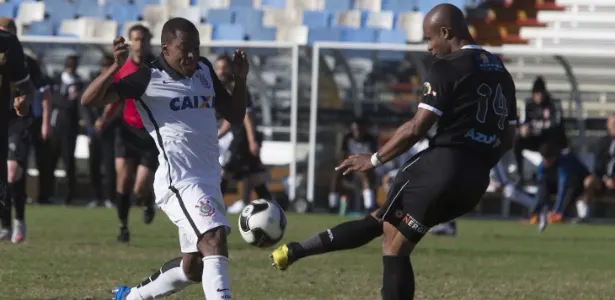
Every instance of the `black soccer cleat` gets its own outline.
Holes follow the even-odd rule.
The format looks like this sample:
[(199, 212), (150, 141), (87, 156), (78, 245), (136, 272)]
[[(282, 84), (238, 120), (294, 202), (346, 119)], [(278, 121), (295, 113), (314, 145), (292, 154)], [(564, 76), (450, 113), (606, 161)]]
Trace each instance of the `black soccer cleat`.
[(121, 227), (120, 230), (120, 232), (117, 238), (117, 241), (121, 243), (129, 243), (130, 239), (130, 235), (129, 230), (125, 227)]
[(145, 206), (143, 210), (143, 222), (148, 225), (151, 224), (155, 216), (156, 211), (154, 207), (152, 206)]

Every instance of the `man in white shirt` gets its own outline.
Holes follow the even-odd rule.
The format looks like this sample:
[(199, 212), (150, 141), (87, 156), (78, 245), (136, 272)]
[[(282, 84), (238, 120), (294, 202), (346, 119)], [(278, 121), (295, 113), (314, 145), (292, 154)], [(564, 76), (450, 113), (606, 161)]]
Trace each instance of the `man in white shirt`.
[(242, 124), (245, 114), (247, 97), (246, 80), (249, 68), (246, 53), (235, 50), (232, 68), (235, 84), (231, 95), (222, 85), (216, 75), (210, 62), (199, 55), (199, 32), (191, 22), (182, 18), (173, 18), (166, 22), (162, 31), (162, 53), (155, 61), (142, 65), (140, 69), (112, 84), (113, 77), (128, 56), (128, 46), (120, 36), (114, 40), (114, 66), (93, 81), (84, 94), (81, 102), (85, 105), (103, 105), (133, 97), (147, 130), (155, 141), (158, 149), (160, 166), (155, 174), (154, 189), (157, 204), (178, 228), (182, 256), (169, 261), (157, 272), (135, 287), (119, 286), (114, 292), (114, 300), (155, 299), (174, 293), (193, 283), (202, 282), (206, 299), (232, 299), (227, 267), (228, 253), (226, 237), (230, 230), (220, 190), (221, 170), (218, 160), (219, 154), (216, 112), (233, 124)]

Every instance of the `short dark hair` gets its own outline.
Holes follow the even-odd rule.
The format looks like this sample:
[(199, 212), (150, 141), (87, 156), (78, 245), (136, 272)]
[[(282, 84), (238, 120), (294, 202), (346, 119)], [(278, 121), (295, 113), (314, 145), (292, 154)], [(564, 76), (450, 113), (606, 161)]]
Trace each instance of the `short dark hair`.
[(232, 61), (231, 57), (227, 54), (229, 53), (225, 53), (221, 55), (219, 55), (216, 59), (216, 61), (220, 61), (222, 60), (229, 64), (229, 66), (232, 62)]
[(190, 21), (183, 18), (177, 17), (168, 20), (163, 26), (161, 37), (161, 42), (167, 44), (177, 37), (177, 32), (189, 33), (198, 35), (198, 30), (194, 24)]
[(99, 62), (100, 67), (101, 66), (108, 67), (112, 65), (114, 61), (114, 56), (108, 53), (104, 53), (101, 58)]
[(561, 149), (560, 148), (557, 144), (551, 141), (547, 141), (542, 144), (539, 148), (539, 152), (543, 158), (551, 158), (556, 157), (559, 153)]
[(152, 35), (149, 29), (145, 26), (141, 24), (137, 24), (130, 27), (128, 33), (128, 39), (130, 39), (130, 36), (133, 31), (139, 31), (143, 34), (146, 39), (151, 39)]

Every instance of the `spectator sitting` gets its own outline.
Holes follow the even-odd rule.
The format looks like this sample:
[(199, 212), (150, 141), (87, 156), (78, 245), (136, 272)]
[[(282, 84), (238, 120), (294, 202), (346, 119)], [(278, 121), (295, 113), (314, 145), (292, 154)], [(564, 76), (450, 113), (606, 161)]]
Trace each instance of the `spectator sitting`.
[(553, 141), (557, 147), (564, 148), (567, 146), (567, 141), (563, 127), (561, 113), (556, 104), (559, 100), (552, 99), (546, 88), (546, 85), (542, 77), (538, 77), (533, 84), (532, 93), (532, 97), (526, 101), (525, 112), (525, 122), (520, 126), (520, 130), (514, 148), (514, 153), (516, 162), (520, 186), (524, 184), (524, 173), (523, 156), (522, 151), (526, 149), (534, 151), (538, 150), (541, 144), (548, 140)]
[[(584, 180), (589, 174), (588, 170), (575, 154), (568, 149), (562, 150), (556, 142), (549, 141), (540, 146), (540, 153), (543, 159), (542, 163), (538, 167), (537, 174), (537, 178), (539, 182), (539, 189), (537, 195), (537, 203), (532, 214), (538, 216), (539, 230), (543, 231), (548, 223), (555, 222), (561, 222), (565, 209), (572, 200), (576, 200), (584, 191), (583, 184)], [(549, 199), (552, 194), (556, 194), (556, 200), (550, 212), (548, 208)]]
[(614, 171), (615, 163), (615, 114), (611, 114), (607, 120), (607, 135), (599, 139), (594, 148), (595, 162), (595, 167), (593, 173), (585, 179), (584, 183), (587, 195), (587, 202), (578, 206), (579, 214), (583, 213), (585, 216), (578, 216), (581, 218), (586, 218), (588, 213), (587, 210), (587, 204), (592, 202), (598, 196), (604, 192), (611, 192), (615, 191), (615, 175)]
[[(351, 123), (350, 132), (344, 137), (341, 152), (341, 156), (344, 158), (354, 154), (369, 153), (373, 153), (377, 151), (377, 138), (368, 133), (365, 120), (357, 119)], [(374, 170), (363, 173), (352, 173), (344, 176), (339, 172), (335, 172), (333, 176), (330, 188), (329, 201), (330, 208), (336, 208), (339, 203), (339, 184), (342, 179), (347, 179), (351, 180), (356, 178), (360, 179), (364, 203), (363, 207), (367, 212), (375, 207), (375, 196), (373, 190), (376, 176)]]

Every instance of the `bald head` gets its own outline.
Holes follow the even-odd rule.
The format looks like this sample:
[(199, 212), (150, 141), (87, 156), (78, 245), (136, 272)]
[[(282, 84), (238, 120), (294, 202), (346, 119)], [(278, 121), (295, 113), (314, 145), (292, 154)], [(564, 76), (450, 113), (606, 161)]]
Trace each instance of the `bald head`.
[(446, 55), (453, 51), (457, 50), (466, 44), (472, 44), (474, 43), (469, 32), (465, 17), (462, 11), (453, 4), (440, 4), (431, 9), (424, 18), (423, 29), (425, 37), (428, 41), (429, 47), (429, 51), (436, 56), (441, 56)]
[(15, 22), (11, 19), (6, 17), (0, 17), (0, 29), (3, 30), (10, 32), (13, 34), (17, 34), (17, 30)]

